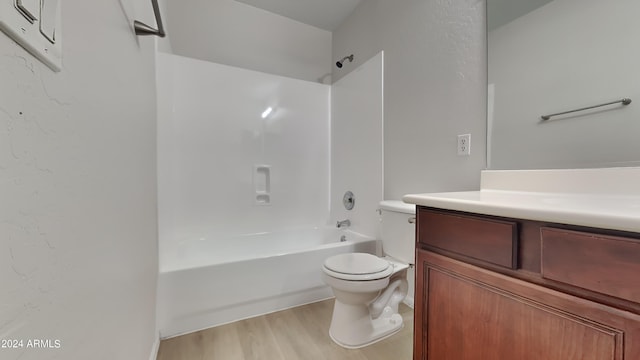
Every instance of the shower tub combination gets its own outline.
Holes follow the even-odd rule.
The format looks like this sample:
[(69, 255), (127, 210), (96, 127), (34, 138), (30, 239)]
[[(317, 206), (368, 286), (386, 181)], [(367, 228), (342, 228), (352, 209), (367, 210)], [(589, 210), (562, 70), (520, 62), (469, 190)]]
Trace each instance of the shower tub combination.
[(226, 237), (198, 237), (181, 242), (177, 249), (161, 259), (158, 286), (158, 311), (160, 338), (167, 338), (247, 318), (329, 298), (333, 296), (330, 288), (323, 283), (321, 267), (326, 258), (335, 254), (351, 252), (363, 252), (381, 255), (381, 246), (379, 240), (372, 239), (352, 231), (327, 227), (292, 230)]

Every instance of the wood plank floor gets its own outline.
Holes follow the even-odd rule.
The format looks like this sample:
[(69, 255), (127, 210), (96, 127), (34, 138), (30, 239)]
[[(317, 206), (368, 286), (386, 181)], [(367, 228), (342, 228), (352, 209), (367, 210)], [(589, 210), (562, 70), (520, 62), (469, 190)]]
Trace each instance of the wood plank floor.
[(364, 348), (352, 350), (345, 349), (335, 344), (328, 335), (334, 300), (330, 299), (217, 327), (161, 341), (157, 360), (339, 360), (410, 360), (412, 356), (413, 320), (413, 310), (402, 303), (399, 311), (404, 320), (404, 328), (398, 333), (389, 338)]

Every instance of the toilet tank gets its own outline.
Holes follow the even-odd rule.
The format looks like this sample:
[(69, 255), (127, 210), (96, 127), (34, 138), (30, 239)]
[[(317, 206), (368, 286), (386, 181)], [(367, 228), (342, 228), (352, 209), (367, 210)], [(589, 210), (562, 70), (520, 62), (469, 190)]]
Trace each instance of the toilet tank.
[(380, 212), (380, 231), (383, 250), (384, 254), (408, 264), (413, 264), (415, 255), (415, 205), (396, 200), (387, 200), (379, 202)]

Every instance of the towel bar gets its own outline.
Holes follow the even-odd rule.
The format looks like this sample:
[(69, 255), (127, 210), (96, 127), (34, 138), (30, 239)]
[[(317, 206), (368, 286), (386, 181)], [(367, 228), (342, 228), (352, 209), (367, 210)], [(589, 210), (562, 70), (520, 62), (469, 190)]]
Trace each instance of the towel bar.
[(631, 99), (627, 98), (623, 98), (623, 99), (615, 101), (597, 105), (593, 106), (585, 107), (573, 110), (557, 113), (546, 115), (542, 115), (541, 118), (544, 121), (549, 120), (551, 117), (575, 112), (601, 107), (618, 103), (620, 103), (623, 105), (629, 105), (632, 101)]

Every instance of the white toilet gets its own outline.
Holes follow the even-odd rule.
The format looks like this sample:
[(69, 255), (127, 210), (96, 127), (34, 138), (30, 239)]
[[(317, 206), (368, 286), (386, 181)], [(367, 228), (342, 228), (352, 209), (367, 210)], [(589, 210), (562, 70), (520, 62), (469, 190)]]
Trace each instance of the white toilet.
[(366, 253), (349, 253), (336, 255), (326, 259), (323, 268), (323, 281), (332, 288), (335, 296), (335, 304), (329, 334), (333, 341), (346, 348), (360, 348), (379, 341), (396, 333), (403, 327), (403, 319), (398, 313), (398, 306), (405, 298), (408, 292), (407, 271), (409, 264), (414, 264), (415, 244), (414, 222), (415, 218), (415, 206), (397, 201), (384, 201), (380, 203), (381, 223), (381, 235), (384, 257), (379, 257)]

